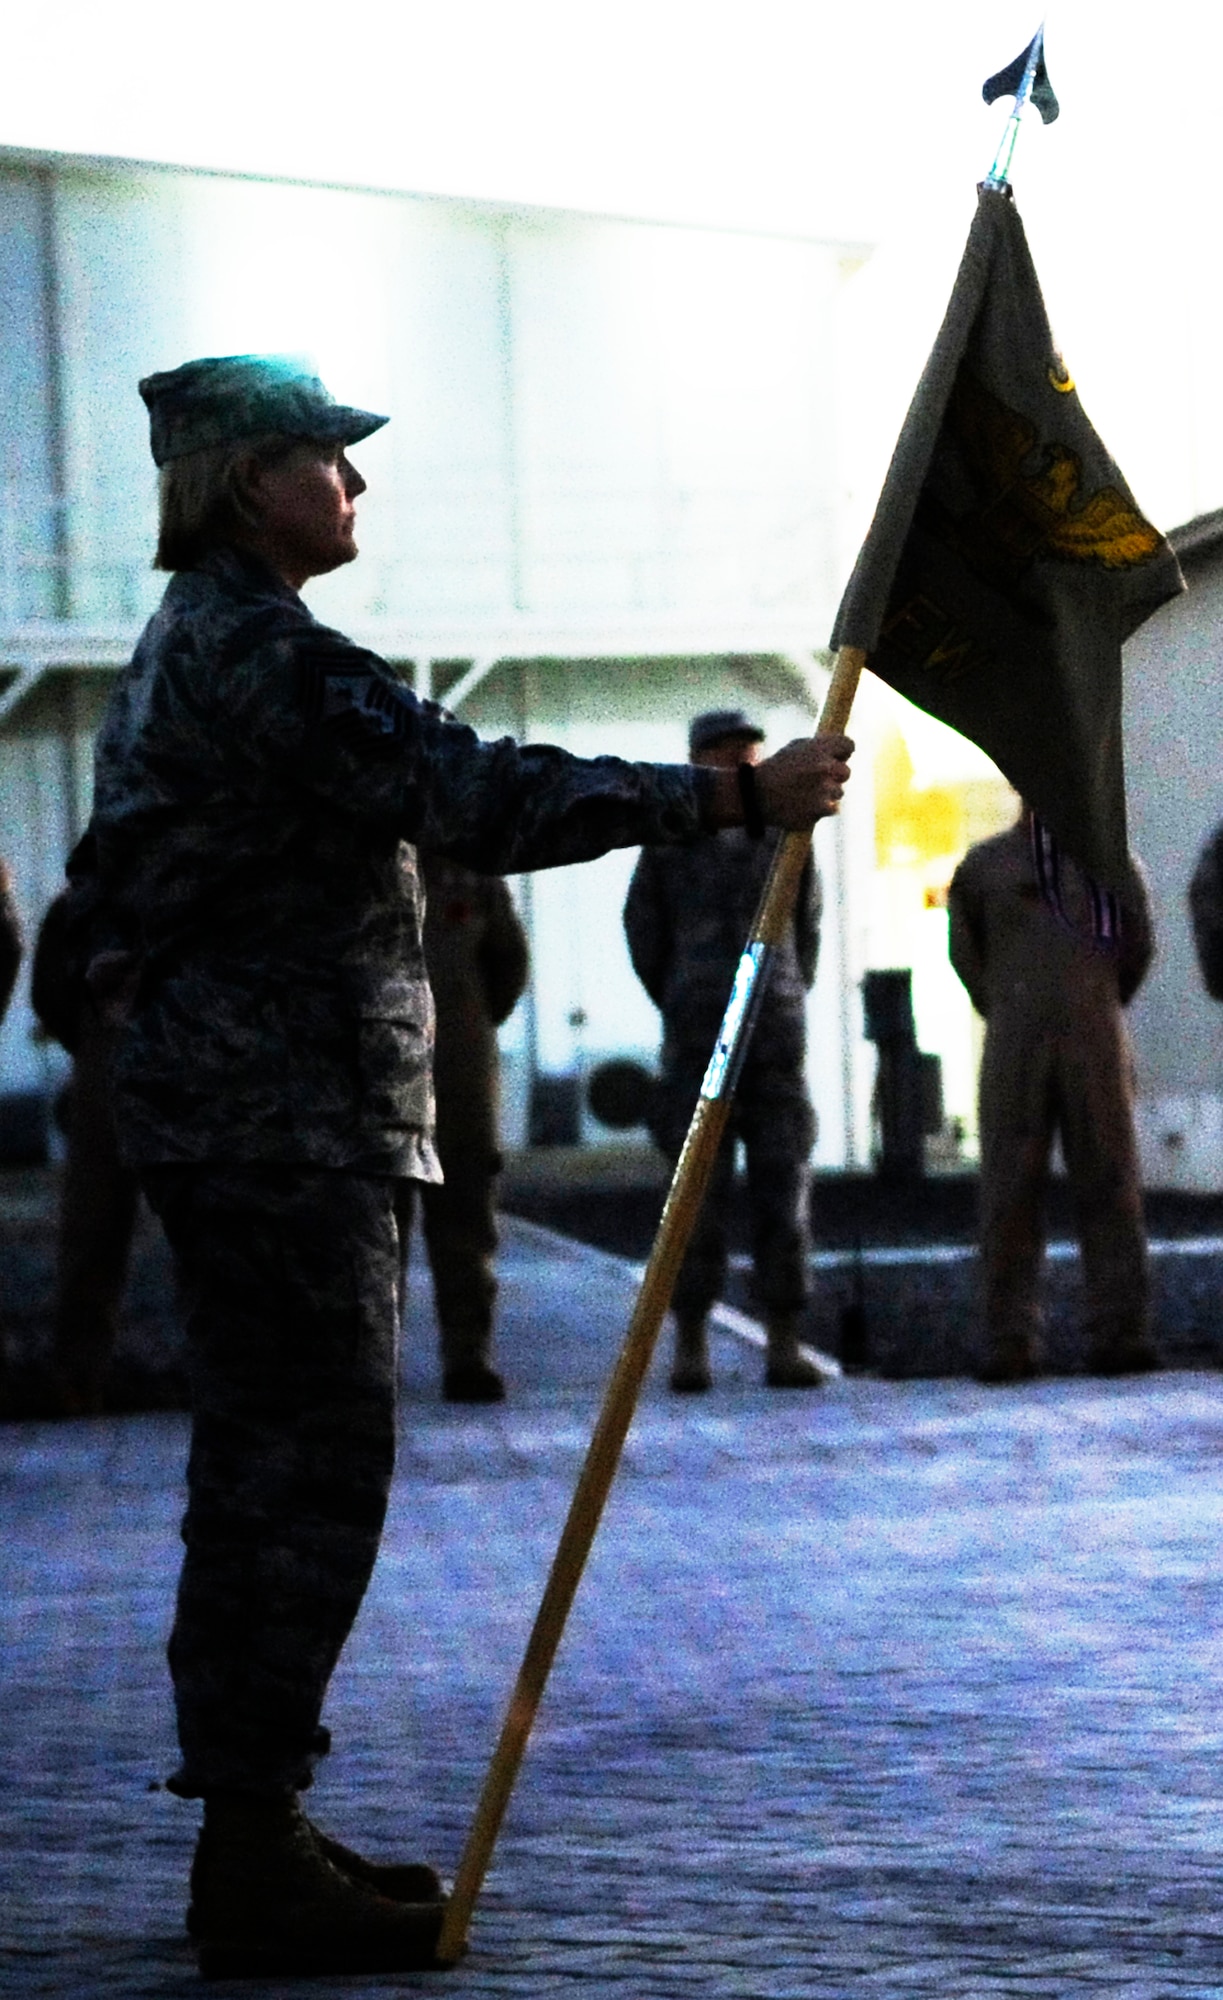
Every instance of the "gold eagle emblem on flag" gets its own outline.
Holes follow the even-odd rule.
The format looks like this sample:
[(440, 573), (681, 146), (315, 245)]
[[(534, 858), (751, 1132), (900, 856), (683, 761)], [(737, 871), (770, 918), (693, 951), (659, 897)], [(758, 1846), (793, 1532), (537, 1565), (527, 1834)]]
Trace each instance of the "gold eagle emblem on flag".
[(1124, 492), (1111, 485), (1085, 495), (1081, 494), (1082, 462), (1078, 454), (1056, 440), (1042, 445), (1035, 425), (991, 393), (968, 369), (961, 367), (948, 409), (948, 425), (977, 495), (978, 505), (954, 519), (953, 537), (965, 559), (995, 582), (1014, 582), (1038, 557), (1117, 570), (1142, 564), (1161, 547), (1161, 538)]

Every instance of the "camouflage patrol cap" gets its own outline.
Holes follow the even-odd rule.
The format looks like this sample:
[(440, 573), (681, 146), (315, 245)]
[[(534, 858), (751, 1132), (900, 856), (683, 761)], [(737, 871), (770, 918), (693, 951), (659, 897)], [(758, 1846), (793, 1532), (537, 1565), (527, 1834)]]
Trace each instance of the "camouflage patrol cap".
[(139, 381), (139, 391), (149, 411), (151, 452), (157, 466), (200, 450), (266, 434), (328, 442), (355, 443), (388, 423), (388, 417), (336, 403), (316, 373), (299, 357), (272, 355), (237, 355), (193, 360), (173, 370), (156, 373)]
[(764, 741), (765, 731), (749, 719), (744, 711), (736, 709), (719, 709), (701, 713), (692, 720), (689, 727), (689, 755), (693, 756), (721, 741), (738, 738), (755, 742)]

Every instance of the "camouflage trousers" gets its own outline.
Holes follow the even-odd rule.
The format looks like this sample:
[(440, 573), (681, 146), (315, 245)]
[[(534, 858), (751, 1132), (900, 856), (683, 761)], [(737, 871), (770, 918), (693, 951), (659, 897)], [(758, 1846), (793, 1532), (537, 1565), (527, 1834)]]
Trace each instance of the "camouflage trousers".
[(319, 1719), (329, 1679), (362, 1600), (376, 1557), (393, 1471), (400, 1250), (395, 1208), (403, 1184), (391, 1178), (295, 1167), (207, 1165), (144, 1167), (141, 1177), (178, 1260), (186, 1312), (193, 1423), (183, 1535), (186, 1550), (169, 1650), (183, 1763), (169, 1784), (184, 1797), (225, 1790), (271, 1795), (309, 1786), (314, 1761), (329, 1745)]
[[(800, 1060), (779, 1062), (749, 1050), (725, 1136), (717, 1157), (706, 1198), (676, 1284), (672, 1305), (680, 1315), (703, 1315), (724, 1291), (734, 1182), (735, 1144), (740, 1139), (745, 1148), (749, 1219), (755, 1295), (767, 1312), (799, 1310), (810, 1296), (810, 1154), (816, 1126)], [(655, 1140), (673, 1164), (678, 1158), (714, 1042), (665, 1053), (654, 1121)]]

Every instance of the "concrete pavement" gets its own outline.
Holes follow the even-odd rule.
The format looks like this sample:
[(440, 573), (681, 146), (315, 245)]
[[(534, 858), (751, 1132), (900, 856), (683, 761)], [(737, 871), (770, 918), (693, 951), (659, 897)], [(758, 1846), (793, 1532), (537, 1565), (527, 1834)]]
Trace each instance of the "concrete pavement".
[[(755, 1354), (719, 1336), (717, 1389), (697, 1400), (647, 1392), (475, 1921), (471, 1956), (452, 1973), (318, 1984), (277, 1982), (277, 1994), (587, 1995), (593, 2000), (951, 1995), (1223, 1995), (1223, 1564), (1223, 1384), (1211, 1373), (1107, 1384), (1069, 1378), (998, 1392), (959, 1382), (844, 1381), (815, 1396), (763, 1391)], [(173, 1584), (185, 1421), (168, 1414), (0, 1428), (0, 1691), (0, 1994), (126, 1999), (199, 1990), (179, 1925), (196, 1813), (158, 1788), (173, 1755), (162, 1651)], [(426, 1852), (453, 1867), (564, 1512), (632, 1285), (619, 1267), (534, 1232), (510, 1231), (502, 1344), (513, 1400), (489, 1412), (438, 1405), (422, 1286), (407, 1328), (403, 1451), (383, 1557), (328, 1705), (336, 1745), (311, 1802), (319, 1821), (377, 1853)]]
[[(821, 1175), (815, 1193), (814, 1293), (808, 1335), (824, 1352), (841, 1353), (844, 1308), (859, 1298), (864, 1309), (866, 1345), (854, 1358), (893, 1378), (972, 1374), (980, 1343), (975, 1181), (969, 1176), (933, 1176), (918, 1182), (890, 1182), (868, 1175)], [(652, 1242), (666, 1175), (661, 1157), (647, 1150), (544, 1149), (512, 1159), (501, 1190), (507, 1207), (626, 1257), (645, 1257)], [(0, 1414), (23, 1417), (44, 1415), (56, 1405), (49, 1376), (57, 1176), (50, 1170), (0, 1172)], [(1148, 1191), (1153, 1329), (1161, 1352), (1173, 1366), (1214, 1368), (1223, 1364), (1223, 1197)], [(108, 1410), (178, 1408), (185, 1402), (181, 1333), (174, 1309), (171, 1264), (159, 1227), (146, 1212), (140, 1218), (114, 1362), (105, 1388)], [(1047, 1365), (1053, 1373), (1080, 1373), (1087, 1358), (1078, 1249), (1066, 1236), (1070, 1220), (1065, 1182), (1054, 1181), (1050, 1202), (1052, 1236), (1044, 1292), (1048, 1316)], [(741, 1209), (734, 1222), (726, 1304), (734, 1310), (753, 1312)], [(571, 1377), (574, 1342), (567, 1336), (543, 1343)], [(543, 1278), (537, 1303), (554, 1319), (566, 1300)]]

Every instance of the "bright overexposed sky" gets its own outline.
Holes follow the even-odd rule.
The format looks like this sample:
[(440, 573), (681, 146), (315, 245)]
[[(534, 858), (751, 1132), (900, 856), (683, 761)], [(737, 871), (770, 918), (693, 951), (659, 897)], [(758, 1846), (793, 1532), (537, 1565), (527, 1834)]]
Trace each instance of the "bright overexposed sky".
[[(615, 0), (352, 0), (342, 9), (313, 0), (213, 0), (200, 10), (155, 0), (45, 0), (6, 16), (0, 143), (833, 237), (878, 246), (848, 290), (844, 346), (846, 480), (854, 511), (868, 511), (892, 438), (933, 333), (1006, 108), (982, 105), (981, 80), (1016, 55), (1038, 24), (1038, 0)], [(1218, 312), (1215, 152), (1223, 42), (1220, 10), (1199, 0), (1049, 0), (1046, 51), (1063, 118), (1047, 130), (1029, 113), (1013, 175), (1056, 331), (1086, 405), (1147, 510), (1165, 527), (1223, 503), (1223, 383), (1214, 361)]]

